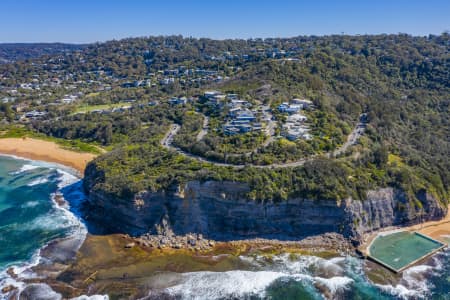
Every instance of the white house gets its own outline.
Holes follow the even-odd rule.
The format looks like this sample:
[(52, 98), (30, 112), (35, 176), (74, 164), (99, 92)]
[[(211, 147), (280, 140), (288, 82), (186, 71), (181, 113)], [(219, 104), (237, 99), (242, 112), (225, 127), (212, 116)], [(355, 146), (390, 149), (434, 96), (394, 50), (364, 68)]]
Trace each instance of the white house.
[(305, 99), (301, 99), (295, 98), (291, 100), (291, 103), (298, 105), (302, 105), (300, 106), (304, 109), (311, 107), (313, 104), (313, 102), (309, 100)]

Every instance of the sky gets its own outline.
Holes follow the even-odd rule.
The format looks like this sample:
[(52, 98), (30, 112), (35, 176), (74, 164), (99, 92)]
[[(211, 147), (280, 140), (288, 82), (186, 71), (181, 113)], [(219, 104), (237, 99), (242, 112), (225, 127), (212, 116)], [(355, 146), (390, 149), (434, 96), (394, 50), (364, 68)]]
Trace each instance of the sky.
[(183, 0), (42, 0), (0, 0), (0, 42), (54, 42), (85, 43), (132, 37), (156, 35), (178, 35), (219, 39), (233, 38), (278, 37), (289, 37), (303, 35), (358, 34), (404, 33), (416, 35), (440, 34), (450, 29), (450, 0), (308, 0)]

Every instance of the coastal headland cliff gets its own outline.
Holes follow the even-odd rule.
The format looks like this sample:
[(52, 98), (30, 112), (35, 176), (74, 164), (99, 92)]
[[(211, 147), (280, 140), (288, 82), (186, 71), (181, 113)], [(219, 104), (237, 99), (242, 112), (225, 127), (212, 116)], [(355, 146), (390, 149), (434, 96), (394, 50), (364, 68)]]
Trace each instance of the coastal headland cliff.
[(86, 216), (90, 223), (98, 225), (102, 233), (125, 233), (135, 236), (155, 232), (158, 226), (170, 227), (177, 236), (192, 233), (201, 234), (208, 239), (221, 240), (234, 240), (254, 238), (275, 238), (281, 240), (299, 240), (309, 236), (327, 233), (338, 233), (358, 244), (362, 241), (364, 234), (389, 226), (405, 226), (427, 221), (443, 219), (447, 212), (447, 208), (425, 190), (420, 191), (412, 202), (402, 190), (389, 187), (368, 191), (366, 199), (362, 200), (349, 198), (343, 201), (329, 200), (314, 200), (294, 198), (278, 202), (260, 202), (248, 199), (246, 194), (249, 190), (248, 184), (228, 181), (190, 181), (184, 184), (173, 185), (169, 188), (158, 192), (143, 191), (134, 195), (134, 199), (119, 199), (101, 191), (92, 189), (95, 179), (95, 172), (88, 168), (85, 179), (85, 188), (89, 195), (86, 212)]

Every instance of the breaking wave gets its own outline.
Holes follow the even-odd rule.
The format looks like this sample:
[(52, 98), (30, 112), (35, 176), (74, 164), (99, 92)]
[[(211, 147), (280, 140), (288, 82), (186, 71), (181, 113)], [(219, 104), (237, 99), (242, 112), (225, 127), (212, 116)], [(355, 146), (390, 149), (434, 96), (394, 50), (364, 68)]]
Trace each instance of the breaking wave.
[[(80, 247), (87, 233), (86, 227), (80, 219), (78, 209), (84, 198), (80, 179), (65, 168), (61, 169), (58, 165), (16, 158), (0, 157), (0, 172), (7, 185), (3, 191), (4, 197), (8, 203), (8, 211), (3, 211), (3, 226), (0, 226), (0, 235), (6, 238), (2, 240), (9, 244), (14, 243), (15, 251), (21, 255), (12, 257), (11, 263), (7, 260), (10, 256), (0, 249), (0, 289), (11, 285), (16, 287), (21, 292), (33, 294), (32, 298), (43, 296), (53, 299), (61, 299), (60, 295), (51, 290), (49, 286), (42, 284), (26, 285), (20, 279), (36, 277), (31, 268), (41, 261), (40, 251), (55, 239), (68, 238), (72, 239), (74, 247)], [(79, 298), (95, 300), (108, 299), (103, 296)], [(17, 275), (18, 279), (11, 277), (6, 271), (10, 268)], [(0, 294), (0, 299), (9, 296)]]
[(435, 257), (425, 265), (414, 266), (404, 272), (396, 285), (381, 285), (372, 283), (367, 277), (364, 271), (365, 261), (351, 256), (326, 259), (314, 256), (285, 254), (273, 256), (269, 258), (264, 256), (242, 256), (241, 260), (249, 265), (249, 270), (238, 270), (223, 272), (195, 272), (178, 274), (172, 285), (163, 290), (165, 295), (169, 295), (176, 299), (322, 299), (425, 299), (430, 296), (434, 287), (432, 283), (432, 277), (438, 275), (438, 271), (443, 267), (442, 259), (448, 259), (448, 252)]

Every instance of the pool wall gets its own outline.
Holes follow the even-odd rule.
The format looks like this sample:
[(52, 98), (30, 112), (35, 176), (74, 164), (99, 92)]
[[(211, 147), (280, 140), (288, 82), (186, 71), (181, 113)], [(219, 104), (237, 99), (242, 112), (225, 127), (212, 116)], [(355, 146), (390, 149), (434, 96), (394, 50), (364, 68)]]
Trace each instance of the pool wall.
[[(417, 259), (398, 269), (396, 269), (393, 267), (374, 257), (370, 254), (370, 246), (371, 246), (373, 242), (378, 236), (374, 239), (372, 241), (368, 248), (368, 253), (367, 258), (371, 259), (372, 260), (386, 268), (395, 273), (400, 273), (419, 262), (433, 255), (437, 252), (442, 250), (448, 246), (447, 244), (440, 241), (434, 239), (426, 235), (422, 234), (418, 232), (414, 232), (414, 234), (416, 234), (428, 240), (432, 241), (441, 245), (441, 246), (426, 254)], [(398, 232), (400, 232), (398, 230), (393, 233)]]

